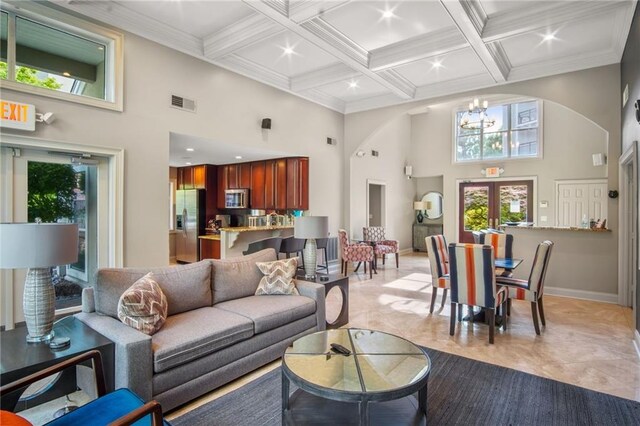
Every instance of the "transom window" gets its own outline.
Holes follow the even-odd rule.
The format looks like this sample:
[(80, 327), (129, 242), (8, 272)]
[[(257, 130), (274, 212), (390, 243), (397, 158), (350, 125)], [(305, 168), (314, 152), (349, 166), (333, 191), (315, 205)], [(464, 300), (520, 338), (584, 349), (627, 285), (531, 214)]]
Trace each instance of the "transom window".
[(455, 163), (466, 162), (489, 161), (500, 159), (533, 158), (541, 156), (542, 141), (541, 132), (541, 111), (540, 102), (536, 100), (527, 100), (527, 101), (490, 106), (486, 112), (488, 117), (495, 120), (494, 124), (488, 128), (466, 129), (459, 126), (466, 111), (458, 111), (455, 115)]
[(121, 110), (121, 76), (117, 72), (121, 67), (122, 36), (118, 34), (44, 6), (36, 4), (28, 4), (29, 8), (14, 9), (5, 5), (0, 12), (0, 78), (4, 87), (11, 89)]

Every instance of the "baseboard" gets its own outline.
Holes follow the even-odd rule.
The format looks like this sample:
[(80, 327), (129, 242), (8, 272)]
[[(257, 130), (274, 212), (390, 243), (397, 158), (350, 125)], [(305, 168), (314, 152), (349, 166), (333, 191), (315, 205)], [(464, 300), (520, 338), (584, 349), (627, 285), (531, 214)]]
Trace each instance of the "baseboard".
[(402, 255), (412, 254), (413, 253), (413, 249), (411, 248), (407, 248), (399, 250), (399, 254)]
[(618, 295), (613, 293), (606, 293), (582, 290), (579, 290), (560, 288), (544, 286), (544, 290), (545, 294), (564, 297), (602, 302), (616, 304), (618, 303)]
[(635, 330), (634, 331), (634, 346), (636, 350), (638, 356), (640, 359), (640, 333), (637, 329)]
[(170, 259), (170, 265), (177, 264), (176, 256), (171, 256)]

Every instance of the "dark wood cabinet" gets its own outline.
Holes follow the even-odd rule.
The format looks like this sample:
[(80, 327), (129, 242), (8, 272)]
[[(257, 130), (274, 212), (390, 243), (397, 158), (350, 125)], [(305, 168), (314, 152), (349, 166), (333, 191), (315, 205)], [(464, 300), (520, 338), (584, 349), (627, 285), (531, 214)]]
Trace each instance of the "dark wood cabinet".
[(309, 206), (308, 176), (309, 170), (309, 165), (308, 158), (287, 158), (287, 164), (286, 207), (287, 209), (304, 210), (308, 210)]
[(283, 210), (287, 208), (287, 159), (278, 159), (276, 160), (269, 160), (265, 161), (265, 188), (264, 192), (265, 196), (265, 209), (272, 209)]
[[(177, 169), (177, 189), (207, 189), (207, 183), (208, 173), (215, 173), (215, 166), (211, 165), (198, 165), (196, 166), (181, 167)], [(209, 168), (213, 168), (214, 170), (210, 172)]]
[(250, 197), (250, 205), (252, 209), (266, 209), (265, 188), (265, 161), (251, 162), (251, 174)]
[(220, 259), (221, 253), (220, 244), (220, 240), (214, 240), (206, 238), (200, 238), (200, 260), (205, 259)]
[[(197, 166), (192, 166), (192, 177), (193, 185), (194, 189), (207, 189), (207, 173), (208, 175), (207, 165), (199, 165)], [(216, 166), (211, 166), (214, 167)]]
[(217, 175), (217, 206), (220, 210), (225, 208), (225, 191), (228, 187), (228, 166), (224, 165), (220, 165), (222, 166), (218, 166)]
[(251, 163), (242, 163), (240, 164), (233, 164), (225, 166), (227, 175), (227, 184), (225, 189), (247, 189), (251, 187)]
[(194, 175), (192, 167), (182, 167), (178, 168), (177, 177), (177, 185), (178, 189), (194, 189)]

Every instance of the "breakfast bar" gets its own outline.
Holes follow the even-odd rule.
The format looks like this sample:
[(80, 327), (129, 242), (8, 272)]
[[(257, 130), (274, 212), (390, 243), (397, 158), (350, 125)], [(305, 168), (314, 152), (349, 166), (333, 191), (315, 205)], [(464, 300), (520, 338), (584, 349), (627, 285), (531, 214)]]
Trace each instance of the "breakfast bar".
[(271, 237), (288, 237), (293, 235), (293, 225), (273, 225), (275, 226), (237, 227), (220, 228), (220, 258), (224, 259), (231, 257), (242, 256), (242, 252), (247, 250), (249, 243)]

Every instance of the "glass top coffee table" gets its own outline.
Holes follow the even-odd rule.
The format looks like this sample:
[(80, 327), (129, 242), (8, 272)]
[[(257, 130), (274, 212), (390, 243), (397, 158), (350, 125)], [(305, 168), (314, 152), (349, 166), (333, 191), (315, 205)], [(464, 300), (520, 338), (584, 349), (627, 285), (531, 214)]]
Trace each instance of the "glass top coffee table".
[[(285, 351), (282, 364), (282, 414), (283, 424), (294, 424), (303, 418), (305, 424), (323, 423), (368, 425), (371, 418), (373, 423), (394, 424), (426, 424), (427, 386), (431, 365), (430, 359), (424, 350), (405, 339), (383, 332), (361, 329), (337, 329), (318, 332), (298, 339)], [(331, 343), (336, 343), (348, 349), (350, 354), (344, 355), (331, 349)], [(290, 398), (289, 383), (295, 384), (299, 388)], [(417, 393), (417, 406), (414, 398), (404, 398)], [(370, 414), (370, 402), (381, 403), (372, 405)]]

